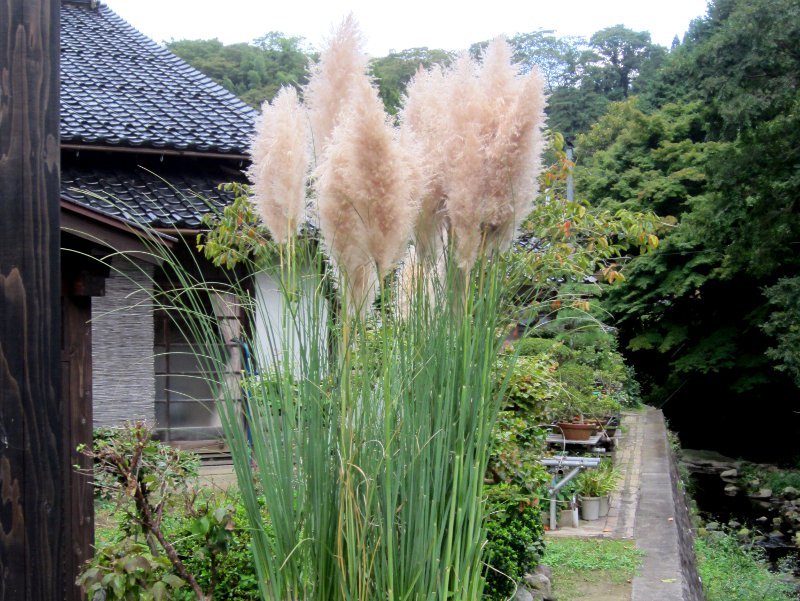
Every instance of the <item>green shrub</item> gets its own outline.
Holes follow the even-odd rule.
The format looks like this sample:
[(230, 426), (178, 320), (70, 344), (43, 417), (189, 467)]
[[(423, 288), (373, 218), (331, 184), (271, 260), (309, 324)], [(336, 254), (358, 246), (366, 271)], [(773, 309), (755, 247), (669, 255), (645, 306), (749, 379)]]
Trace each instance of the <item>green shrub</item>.
[[(196, 477), (199, 472), (200, 460), (196, 454), (174, 448), (151, 438), (141, 450), (142, 454), (139, 475), (143, 478), (149, 478), (157, 472), (163, 472), (169, 465), (169, 475), (181, 480)], [(104, 450), (119, 447), (132, 452), (131, 430), (136, 425), (128, 424), (120, 427), (109, 427), (95, 428), (93, 432), (92, 453), (102, 453)], [(119, 491), (120, 482), (117, 475), (95, 462), (93, 476), (95, 498), (109, 500)], [(82, 446), (78, 450), (84, 450)]]
[[(259, 598), (258, 582), (250, 544), (252, 539), (246, 512), (238, 497), (215, 503), (233, 503), (233, 527), (224, 552), (219, 555), (215, 569), (214, 601), (241, 601)], [(212, 576), (211, 558), (198, 543), (198, 535), (192, 519), (182, 516), (170, 527), (168, 533), (173, 539), (180, 542), (176, 545), (189, 571), (193, 573), (203, 590), (209, 590)], [(192, 599), (191, 591), (182, 590), (185, 600)]]
[(495, 601), (508, 599), (514, 592), (516, 587), (526, 572), (532, 571), (538, 564), (544, 551), (544, 533), (539, 505), (532, 503), (530, 493), (515, 486), (500, 485), (489, 487), (487, 493), (487, 543), (486, 554), (488, 566), (486, 573), (486, 585), (484, 589), (484, 599)]
[[(515, 358), (513, 368), (508, 376), (509, 380), (503, 405), (504, 409), (524, 410), (529, 421), (534, 423), (542, 419), (545, 414), (547, 405), (553, 391), (552, 365), (545, 355), (521, 356)], [(507, 355), (500, 359), (500, 368), (498, 372), (499, 379), (495, 384), (496, 388), (500, 387), (507, 371), (505, 364), (513, 359)]]
[(545, 429), (529, 422), (525, 412), (503, 411), (499, 414), (492, 433), (493, 441), (487, 471), (490, 478), (496, 483), (512, 484), (532, 491), (548, 481), (548, 471), (538, 462), (544, 453), (546, 433)]
[(541, 338), (529, 337), (518, 340), (514, 345), (514, 349), (518, 352), (520, 356), (528, 356), (545, 355), (561, 363), (570, 360), (574, 355), (573, 351), (560, 341), (550, 338)]
[(763, 552), (759, 547), (744, 547), (734, 534), (719, 532), (714, 532), (705, 537), (698, 538), (695, 543), (698, 563), (698, 569), (707, 601), (789, 601), (796, 598), (790, 586), (780, 580), (779, 576), (768, 571)]

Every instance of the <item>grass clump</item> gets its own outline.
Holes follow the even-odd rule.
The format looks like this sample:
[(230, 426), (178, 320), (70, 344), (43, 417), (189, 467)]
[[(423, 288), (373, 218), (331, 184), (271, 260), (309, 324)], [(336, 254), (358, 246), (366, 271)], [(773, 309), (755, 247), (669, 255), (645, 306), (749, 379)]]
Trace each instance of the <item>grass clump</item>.
[(716, 535), (697, 539), (695, 545), (698, 563), (698, 569), (707, 601), (751, 601), (755, 599), (762, 601), (789, 601), (796, 598), (790, 586), (780, 580), (779, 575), (770, 572), (761, 549), (756, 547), (743, 547), (733, 534), (715, 533)]
[(636, 549), (633, 541), (598, 539), (548, 539), (542, 563), (551, 567), (555, 592), (560, 600), (578, 599), (589, 590), (599, 593), (605, 593), (607, 598), (630, 598), (630, 583), (640, 566), (642, 553)]

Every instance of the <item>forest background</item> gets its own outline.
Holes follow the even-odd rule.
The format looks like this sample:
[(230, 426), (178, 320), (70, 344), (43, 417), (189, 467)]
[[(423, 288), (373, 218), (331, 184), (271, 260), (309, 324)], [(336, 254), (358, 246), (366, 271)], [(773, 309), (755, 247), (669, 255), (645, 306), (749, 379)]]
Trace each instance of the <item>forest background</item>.
[[(692, 21), (682, 39), (676, 37), (669, 49), (652, 43), (649, 34), (617, 26), (602, 29), (589, 38), (557, 37), (541, 30), (511, 37), (516, 59), (526, 71), (536, 65), (543, 72), (548, 95), (548, 128), (563, 134), (575, 147), (577, 195), (595, 207), (610, 210), (654, 211), (668, 223), (658, 249), (629, 261), (623, 268), (624, 280), (614, 285), (604, 299), (604, 321), (618, 329), (622, 349), (639, 374), (645, 400), (663, 408), (686, 445), (761, 459), (798, 460), (800, 447), (795, 435), (800, 427), (800, 271), (800, 3), (795, 0), (711, 0), (705, 16)], [(300, 38), (272, 31), (248, 44), (224, 45), (216, 40), (181, 40), (168, 43), (169, 49), (253, 106), (272, 99), (282, 85), (301, 86), (315, 51)], [(371, 60), (371, 69), (388, 112), (395, 115), (401, 105), (405, 86), (419, 66), (451, 61), (455, 54), (441, 49), (413, 48)], [(487, 42), (476, 42), (468, 51), (478, 56)]]

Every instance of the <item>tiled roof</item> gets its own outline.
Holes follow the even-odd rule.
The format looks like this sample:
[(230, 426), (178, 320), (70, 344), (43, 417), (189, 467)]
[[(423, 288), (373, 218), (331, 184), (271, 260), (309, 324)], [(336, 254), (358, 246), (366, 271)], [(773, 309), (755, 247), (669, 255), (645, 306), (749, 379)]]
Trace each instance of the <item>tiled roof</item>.
[(232, 195), (217, 189), (218, 184), (231, 181), (241, 181), (243, 175), (219, 165), (219, 161), (208, 161), (196, 166), (152, 164), (143, 166), (127, 161), (64, 160), (62, 164), (61, 181), (61, 198), (71, 202), (135, 224), (161, 228), (198, 228), (201, 224), (202, 215), (232, 202)]
[(137, 31), (105, 6), (93, 7), (89, 3), (61, 2), (61, 141), (67, 143), (172, 149), (235, 154), (246, 154), (256, 112), (238, 98), (174, 55)]

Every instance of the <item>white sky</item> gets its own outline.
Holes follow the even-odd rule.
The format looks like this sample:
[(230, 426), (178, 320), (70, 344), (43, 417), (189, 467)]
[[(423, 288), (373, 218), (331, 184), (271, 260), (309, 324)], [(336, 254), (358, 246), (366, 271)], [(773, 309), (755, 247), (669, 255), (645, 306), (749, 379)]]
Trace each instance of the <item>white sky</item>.
[(587, 36), (604, 27), (620, 24), (637, 31), (649, 31), (654, 42), (668, 47), (676, 33), (681, 39), (692, 19), (706, 13), (706, 0), (573, 0), (560, 2), (556, 0), (398, 0), (392, 3), (375, 0), (112, 0), (104, 0), (107, 5), (143, 33), (159, 42), (175, 39), (218, 39), (225, 43), (247, 42), (270, 31), (280, 31), (287, 35), (304, 37), (313, 47), (320, 48), (331, 29), (349, 12), (353, 12), (365, 34), (367, 52), (373, 56), (383, 56), (390, 51), (422, 46), (452, 50), (466, 49), (471, 43), (489, 39), (499, 34), (511, 35), (538, 30), (554, 30), (558, 36), (573, 35)]

